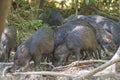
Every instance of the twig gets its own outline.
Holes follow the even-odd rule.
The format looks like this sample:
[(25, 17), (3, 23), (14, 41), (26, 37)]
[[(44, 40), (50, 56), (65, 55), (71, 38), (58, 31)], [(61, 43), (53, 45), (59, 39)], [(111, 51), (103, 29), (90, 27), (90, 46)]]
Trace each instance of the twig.
[(6, 71), (11, 68), (12, 68), (12, 66), (8, 66), (4, 68), (2, 76), (4, 76), (2, 77), (6, 76)]
[(77, 61), (73, 62), (70, 64), (65, 66), (55, 67), (53, 70), (53, 71), (56, 70), (67, 68), (69, 67), (80, 66), (87, 64), (93, 63), (97, 63), (101, 62), (104, 63), (108, 61), (106, 60), (86, 60), (84, 61)]
[(46, 62), (44, 63), (39, 63), (42, 65), (48, 65), (52, 67), (53, 68), (55, 68), (54, 64), (53, 66), (52, 63), (48, 63)]
[(43, 75), (56, 76), (63, 76), (72, 78), (76, 76), (77, 75), (63, 73), (61, 72), (56, 72), (44, 71), (41, 71), (37, 72), (16, 72), (11, 74), (16, 75)]
[(0, 65), (13, 65), (13, 62), (8, 62), (10, 63), (4, 62), (0, 62)]

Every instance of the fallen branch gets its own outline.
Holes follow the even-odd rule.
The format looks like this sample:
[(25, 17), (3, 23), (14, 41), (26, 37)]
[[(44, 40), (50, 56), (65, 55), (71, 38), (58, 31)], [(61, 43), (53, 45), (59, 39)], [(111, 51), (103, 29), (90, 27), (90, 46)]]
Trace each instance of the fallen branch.
[[(5, 74), (12, 71), (9, 70), (12, 69), (12, 68), (14, 64), (13, 62), (9, 63), (1, 62), (0, 65), (8, 65), (10, 66), (6, 66), (3, 70), (2, 75), (3, 76), (7, 75)], [(48, 65), (52, 67), (53, 68), (55, 67), (51, 64), (53, 63), (49, 63), (45, 62), (46, 63), (39, 63), (42, 65)], [(35, 63), (34, 62), (30, 62), (31, 65)]]
[(8, 66), (4, 68), (2, 75), (3, 77), (6, 76), (6, 71), (7, 73), (8, 69), (12, 68), (12, 66)]
[(111, 65), (120, 61), (120, 46), (117, 51), (111, 60), (100, 66), (101, 67), (96, 68), (88, 73), (89, 74), (85, 74), (85, 75), (81, 77), (82, 76), (77, 76), (79, 77), (72, 79), (75, 80), (84, 80), (89, 78), (95, 74), (103, 70)]
[(86, 64), (95, 63), (100, 63), (98, 62), (104, 63), (108, 61), (106, 60), (86, 60), (82, 61), (77, 61), (73, 62), (70, 64), (66, 66), (63, 67), (75, 66)]
[(42, 75), (55, 76), (62, 76), (72, 78), (76, 76), (77, 75), (63, 73), (61, 72), (56, 72), (44, 71), (41, 71), (37, 72), (16, 72), (11, 74), (14, 75)]
[(101, 77), (108, 77), (106, 78), (111, 77), (118, 77), (116, 78), (120, 79), (120, 74), (112, 72), (108, 72), (104, 74), (98, 74), (94, 76), (99, 77), (103, 76)]
[(10, 63), (4, 62), (0, 62), (0, 65), (13, 65), (13, 62), (8, 62)]
[(73, 62), (70, 64), (65, 66), (61, 66), (53, 68), (53, 71), (59, 70), (63, 69), (62, 70), (66, 68), (71, 67), (82, 66), (86, 64), (95, 63), (104, 63), (108, 61), (106, 60), (85, 60), (83, 61), (77, 61)]

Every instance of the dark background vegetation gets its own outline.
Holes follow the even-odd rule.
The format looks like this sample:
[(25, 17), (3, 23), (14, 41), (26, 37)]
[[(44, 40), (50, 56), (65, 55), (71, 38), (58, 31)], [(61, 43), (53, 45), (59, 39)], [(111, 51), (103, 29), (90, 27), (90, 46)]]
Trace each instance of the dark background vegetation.
[[(117, 0), (12, 0), (12, 4), (10, 8), (10, 13), (9, 11), (7, 23), (9, 25), (14, 25), (17, 30), (18, 45), (28, 38), (31, 34), (39, 28), (43, 26), (47, 26), (51, 27), (47, 24), (43, 23), (43, 21), (39, 19), (38, 18), (39, 15), (45, 11), (51, 9), (55, 9), (59, 10), (62, 15), (64, 18), (64, 19), (72, 15), (77, 15), (75, 14), (82, 15), (101, 15), (112, 19), (116, 21), (119, 21), (119, 1)], [(49, 16), (49, 13), (48, 14)]]

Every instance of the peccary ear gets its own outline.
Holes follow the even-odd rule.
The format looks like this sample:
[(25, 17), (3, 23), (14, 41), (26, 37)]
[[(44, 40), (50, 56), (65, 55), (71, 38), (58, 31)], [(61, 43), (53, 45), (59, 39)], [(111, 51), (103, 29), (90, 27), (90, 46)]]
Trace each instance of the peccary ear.
[(22, 53), (23, 53), (27, 50), (26, 49), (24, 46), (22, 49)]
[(26, 49), (24, 45), (20, 48), (22, 48), (21, 51), (23, 54), (26, 50)]
[(111, 42), (112, 38), (112, 35), (108, 32), (106, 31), (104, 38), (106, 42)]

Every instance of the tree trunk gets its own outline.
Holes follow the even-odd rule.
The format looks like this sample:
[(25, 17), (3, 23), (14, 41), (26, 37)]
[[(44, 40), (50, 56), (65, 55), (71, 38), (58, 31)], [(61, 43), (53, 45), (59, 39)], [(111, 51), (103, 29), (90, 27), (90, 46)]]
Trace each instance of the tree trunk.
[[(38, 12), (40, 12), (38, 11), (41, 4), (43, 4), (41, 3), (41, 0), (35, 0), (35, 13), (34, 14), (35, 14), (35, 19), (37, 19)], [(43, 1), (43, 0), (42, 1)]]
[(40, 2), (39, 7), (41, 9), (42, 9), (44, 5), (44, 0), (40, 0), (39, 4)]
[(78, 0), (75, 0), (76, 8), (76, 15), (78, 15)]
[(119, 23), (120, 21), (120, 0), (119, 1)]
[(5, 26), (5, 22), (7, 18), (9, 7), (10, 9), (11, 0), (1, 0), (0, 3), (0, 37), (2, 33)]

